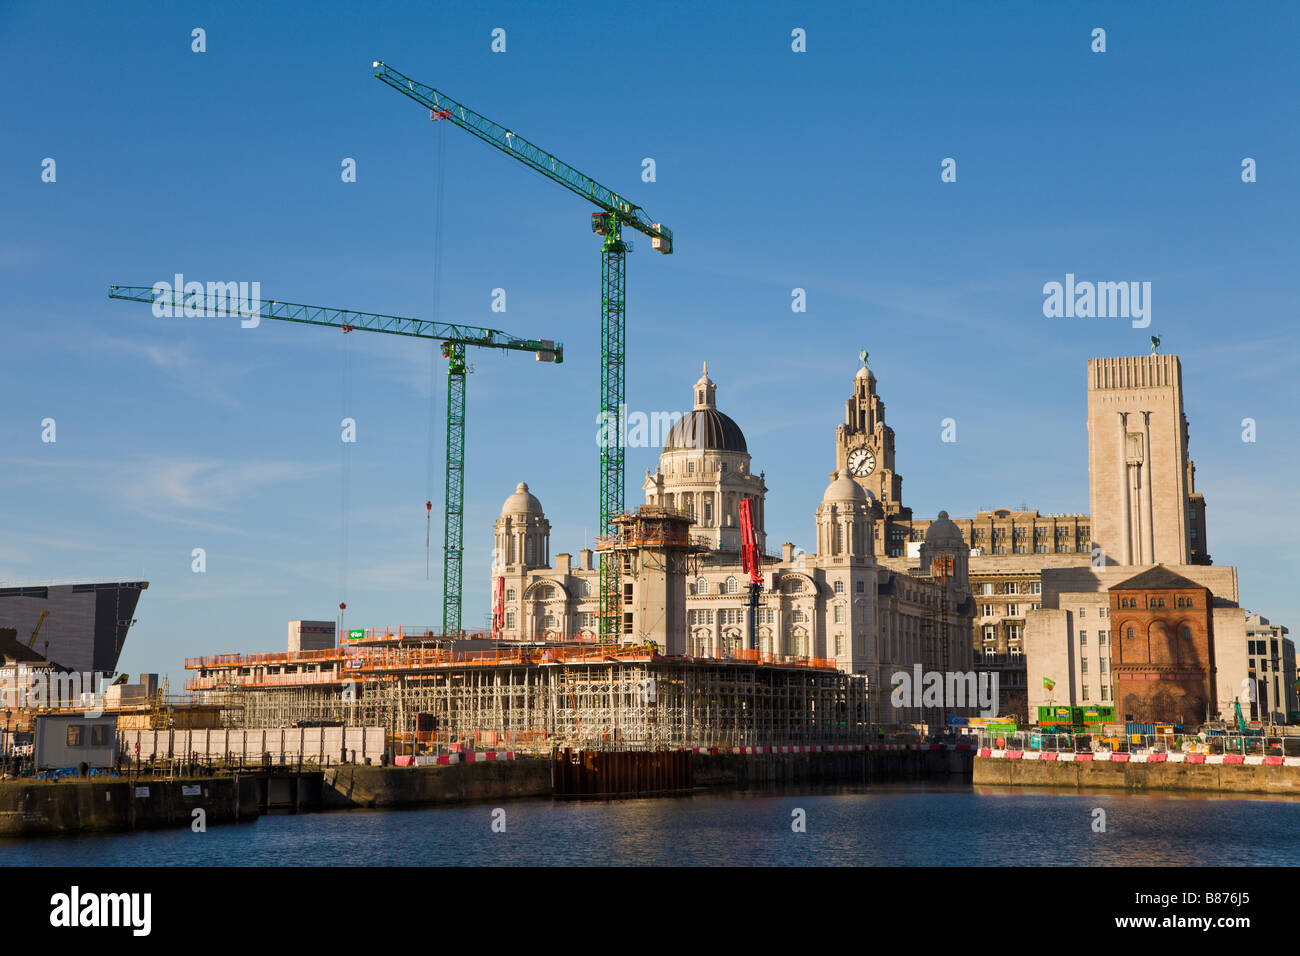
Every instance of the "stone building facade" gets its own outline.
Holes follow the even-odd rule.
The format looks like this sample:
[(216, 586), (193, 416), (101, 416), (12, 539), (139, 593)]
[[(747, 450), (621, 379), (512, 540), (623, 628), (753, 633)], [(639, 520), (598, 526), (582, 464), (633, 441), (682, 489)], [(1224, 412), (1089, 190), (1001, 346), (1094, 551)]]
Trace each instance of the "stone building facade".
[[(846, 468), (837, 468), (813, 514), (817, 542), (815, 553), (798, 552), (790, 541), (763, 559), (764, 586), (752, 641), (760, 652), (780, 657), (830, 659), (841, 671), (866, 677), (873, 721), (882, 724), (941, 723), (944, 715), (919, 708), (894, 708), (888, 696), (893, 674), (920, 664), (925, 671), (972, 671), (974, 663), (970, 634), (974, 607), (969, 588), (969, 553), (956, 526), (943, 514), (928, 526), (913, 569), (886, 567), (877, 560), (878, 524), (885, 512), (879, 495), (865, 488)], [(684, 629), (662, 615), (635, 614), (627, 641), (652, 641), (667, 653), (699, 657), (725, 657), (749, 646), (746, 579), (740, 563), (739, 501), (750, 497), (760, 548), (764, 551), (766, 483), (761, 472), (756, 475), (741, 427), (717, 408), (716, 388), (706, 371), (693, 388), (694, 408), (671, 428), (656, 470), (645, 474), (645, 509), (686, 518), (692, 543), (683, 582)], [(597, 637), (599, 562), (592, 550), (557, 554), (550, 563), (549, 523), (537, 498), (522, 484), (506, 501), (494, 528), (498, 562), (492, 587), (503, 595), (501, 638), (525, 641), (594, 641)], [(890, 499), (898, 501), (892, 467), (892, 444), (875, 425), (883, 420), (883, 407), (865, 419), (885, 470)], [(631, 607), (645, 607), (638, 588), (660, 586), (629, 564), (622, 583)]]
[(1093, 540), (1108, 564), (1132, 565), (1167, 564), (1210, 564), (1205, 537), (1205, 502), (1194, 486), (1195, 467), (1188, 457), (1189, 428), (1184, 409), (1180, 361), (1177, 355), (1151, 355), (1093, 359), (1088, 362), (1088, 409), (1090, 508), (1093, 519)]

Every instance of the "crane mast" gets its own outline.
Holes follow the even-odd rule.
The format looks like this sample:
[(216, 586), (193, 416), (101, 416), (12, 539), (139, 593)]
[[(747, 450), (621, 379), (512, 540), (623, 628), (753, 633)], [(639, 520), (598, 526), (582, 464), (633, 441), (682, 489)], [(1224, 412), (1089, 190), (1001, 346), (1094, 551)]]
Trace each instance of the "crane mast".
[[(485, 117), (446, 94), (409, 77), (379, 60), (372, 63), (373, 76), (429, 110), (431, 119), (449, 121), (601, 209), (592, 216), (591, 229), (603, 238), (600, 305), (601, 317), (600, 412), (603, 436), (599, 453), (598, 512), (599, 533), (608, 543), (616, 538), (618, 529), (613, 519), (625, 510), (624, 487), (625, 456), (624, 441), (626, 330), (625, 260), (628, 247), (621, 236), (624, 226), (649, 236), (654, 249), (665, 255), (673, 252), (673, 232), (661, 223), (653, 222), (643, 209), (504, 126)], [(600, 550), (599, 625), (602, 642), (619, 641), (623, 631), (621, 571), (617, 552), (606, 547)]]
[(534, 352), (539, 361), (563, 363), (563, 344), (544, 339), (525, 339), (494, 329), (271, 300), (247, 300), (202, 292), (192, 292), (152, 286), (116, 286), (111, 286), (108, 297), (166, 307), (174, 314), (231, 316), (294, 322), (342, 329), (344, 333), (361, 330), (441, 341), (441, 354), (448, 362), (445, 469), (444, 565), (443, 572), (443, 634), (453, 637), (462, 631), (463, 544), (467, 347)]

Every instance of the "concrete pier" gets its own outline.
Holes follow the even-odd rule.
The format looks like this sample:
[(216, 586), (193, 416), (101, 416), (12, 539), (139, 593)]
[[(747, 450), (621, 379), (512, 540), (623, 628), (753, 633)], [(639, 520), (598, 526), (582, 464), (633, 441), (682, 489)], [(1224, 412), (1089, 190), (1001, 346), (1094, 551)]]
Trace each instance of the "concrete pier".
[(1166, 762), (1028, 760), (977, 756), (974, 761), (973, 784), (979, 785), (1063, 787), (1085, 789), (1104, 789), (1188, 791), (1221, 795), (1246, 794), (1300, 795), (1300, 766), (1245, 764)]
[(258, 781), (250, 776), (185, 779), (136, 779), (39, 781), (35, 780), (0, 781), (0, 837), (37, 836), (192, 825), (196, 817), (194, 811), (201, 808), (204, 825), (255, 821), (261, 812)]

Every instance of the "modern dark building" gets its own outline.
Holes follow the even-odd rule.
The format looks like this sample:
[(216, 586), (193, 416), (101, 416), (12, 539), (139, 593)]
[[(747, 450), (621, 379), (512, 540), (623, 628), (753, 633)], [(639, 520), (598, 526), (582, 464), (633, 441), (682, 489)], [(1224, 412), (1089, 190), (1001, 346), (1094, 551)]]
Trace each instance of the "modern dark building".
[[(122, 582), (13, 587), (0, 587), (0, 628), (15, 628), (18, 642), (61, 668), (72, 671), (114, 673), (130, 627), (135, 621), (135, 612), (142, 591), (148, 587), (148, 582)], [(49, 612), (42, 621), (42, 611)]]

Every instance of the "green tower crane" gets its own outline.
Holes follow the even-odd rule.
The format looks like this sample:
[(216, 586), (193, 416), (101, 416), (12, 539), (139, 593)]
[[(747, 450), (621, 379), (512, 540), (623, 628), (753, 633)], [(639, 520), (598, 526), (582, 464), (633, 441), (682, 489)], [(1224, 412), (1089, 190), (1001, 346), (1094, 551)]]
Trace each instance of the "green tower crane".
[[(651, 238), (653, 248), (666, 255), (673, 252), (673, 232), (662, 224), (654, 222), (634, 204), (506, 128), (477, 113), (442, 92), (414, 80), (378, 60), (373, 62), (373, 76), (429, 109), (432, 120), (448, 120), (597, 206), (600, 211), (591, 215), (591, 230), (602, 237), (600, 409), (601, 435), (599, 461), (599, 533), (609, 542), (617, 531), (612, 519), (624, 511), (625, 330), (625, 259), (628, 248), (621, 235), (624, 225)], [(620, 562), (607, 546), (600, 553), (599, 622), (601, 641), (617, 641), (622, 633)]]
[(443, 635), (454, 636), (461, 632), (466, 396), (466, 347), (535, 352), (538, 361), (563, 362), (563, 344), (549, 340), (520, 338), (499, 330), (269, 300), (242, 300), (237, 296), (222, 296), (142, 286), (110, 286), (109, 298), (148, 303), (171, 310), (171, 314), (232, 316), (285, 321), (338, 328), (347, 333), (358, 329), (442, 341), (442, 356), (448, 360), (443, 596)]

